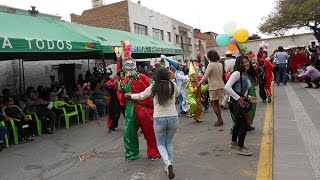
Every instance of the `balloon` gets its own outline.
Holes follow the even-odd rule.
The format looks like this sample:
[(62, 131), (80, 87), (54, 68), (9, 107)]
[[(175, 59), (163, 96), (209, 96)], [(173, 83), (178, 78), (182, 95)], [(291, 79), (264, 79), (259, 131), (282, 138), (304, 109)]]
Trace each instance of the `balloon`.
[(134, 52), (136, 49), (136, 47), (132, 45), (131, 48), (131, 52)]
[(238, 43), (236, 42), (238, 41), (234, 38), (231, 38), (229, 42), (229, 43), (234, 44)]
[(241, 28), (239, 29), (238, 29), (234, 32), (233, 37), (239, 42), (243, 42), (247, 41), (249, 37), (249, 33), (247, 29)]
[(230, 37), (229, 35), (225, 34), (220, 34), (216, 37), (216, 41), (217, 45), (221, 46), (225, 46), (229, 43)]
[(223, 26), (223, 29), (225, 33), (231, 36), (232, 36), (232, 35), (236, 28), (236, 23), (232, 21), (230, 21), (226, 22)]
[(237, 50), (237, 46), (234, 44), (229, 43), (227, 46), (228, 50), (232, 51), (236, 51)]
[(114, 50), (115, 54), (118, 54), (119, 52), (119, 48), (117, 47), (116, 46)]

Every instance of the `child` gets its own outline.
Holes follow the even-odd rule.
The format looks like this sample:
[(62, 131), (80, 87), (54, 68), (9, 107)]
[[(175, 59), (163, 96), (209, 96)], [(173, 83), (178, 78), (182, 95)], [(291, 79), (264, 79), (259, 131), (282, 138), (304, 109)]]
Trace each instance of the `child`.
[(202, 76), (198, 76), (200, 77), (198, 78), (193, 66), (191, 62), (190, 64), (189, 73), (190, 82), (186, 85), (187, 89), (187, 102), (190, 108), (189, 109), (188, 113), (189, 117), (190, 117), (194, 116), (194, 120), (197, 122), (202, 122), (201, 119), (202, 108), (201, 97), (201, 93), (207, 90), (208, 89), (208, 85), (203, 85), (199, 86), (199, 82), (202, 78)]

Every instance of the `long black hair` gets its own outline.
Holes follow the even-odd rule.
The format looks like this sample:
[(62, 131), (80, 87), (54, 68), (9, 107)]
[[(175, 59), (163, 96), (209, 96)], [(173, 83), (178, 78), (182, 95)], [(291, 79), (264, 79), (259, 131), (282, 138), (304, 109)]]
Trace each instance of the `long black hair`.
[(247, 59), (248, 60), (250, 64), (250, 68), (248, 69), (247, 74), (253, 79), (255, 79), (257, 77), (257, 73), (253, 66), (251, 61), (247, 58), (249, 57), (243, 56), (238, 56), (236, 59), (236, 61), (234, 67), (234, 71), (238, 71), (242, 73), (244, 73), (243, 63), (242, 65), (242, 63), (243, 59)]
[(165, 105), (172, 97), (174, 93), (174, 85), (172, 81), (170, 81), (170, 75), (169, 71), (165, 68), (164, 67), (160, 67), (155, 70), (152, 76), (152, 78), (155, 82), (152, 88), (152, 97), (153, 99), (156, 95), (157, 97), (158, 103), (161, 105)]

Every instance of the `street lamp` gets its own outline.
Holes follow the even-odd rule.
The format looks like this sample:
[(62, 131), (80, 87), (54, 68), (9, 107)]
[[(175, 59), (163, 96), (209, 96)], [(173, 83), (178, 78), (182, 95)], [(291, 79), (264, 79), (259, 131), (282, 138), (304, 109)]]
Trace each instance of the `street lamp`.
[(199, 38), (198, 43), (197, 54), (197, 58), (199, 64), (201, 61), (201, 56), (200, 51), (201, 41)]

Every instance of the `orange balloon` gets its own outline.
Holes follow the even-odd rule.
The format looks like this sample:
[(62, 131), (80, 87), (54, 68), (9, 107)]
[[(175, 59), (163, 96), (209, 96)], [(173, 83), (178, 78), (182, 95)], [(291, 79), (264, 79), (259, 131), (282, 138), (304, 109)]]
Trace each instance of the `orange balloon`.
[(234, 44), (228, 43), (227, 47), (228, 49), (228, 50), (232, 51), (236, 51), (237, 50), (237, 46)]

